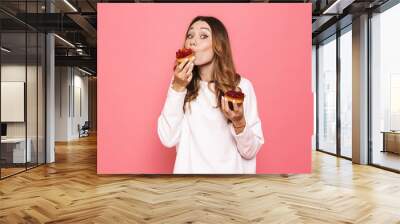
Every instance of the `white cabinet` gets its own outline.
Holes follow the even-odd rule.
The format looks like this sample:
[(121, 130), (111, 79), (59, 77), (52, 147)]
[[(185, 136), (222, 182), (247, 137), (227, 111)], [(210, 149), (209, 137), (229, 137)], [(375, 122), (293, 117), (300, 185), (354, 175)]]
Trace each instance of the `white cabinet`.
[[(32, 155), (31, 150), (32, 146), (32, 142), (30, 138), (27, 138), (27, 140), (25, 143), (25, 138), (9, 138), (5, 139), (1, 140), (2, 147), (7, 147), (7, 149), (12, 150), (12, 163), (20, 163), (31, 162), (32, 160)], [(27, 149), (25, 152), (25, 145), (27, 143)], [(24, 160), (27, 159), (27, 161)]]

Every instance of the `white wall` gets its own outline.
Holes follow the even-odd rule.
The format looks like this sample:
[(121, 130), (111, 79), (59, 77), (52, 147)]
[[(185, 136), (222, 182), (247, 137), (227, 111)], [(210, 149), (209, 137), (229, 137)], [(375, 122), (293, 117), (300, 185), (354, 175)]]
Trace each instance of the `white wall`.
[[(25, 78), (26, 74), (26, 68), (24, 63), (24, 65), (12, 64), (1, 65), (1, 81), (17, 81), (26, 82)], [(9, 122), (11, 123), (7, 123), (7, 136), (10, 137), (25, 137), (25, 123), (23, 122)], [(33, 69), (31, 68), (33, 67), (28, 66), (28, 71)], [(7, 108), (2, 108), (3, 111)], [(28, 72), (29, 75), (32, 72)]]
[(55, 70), (55, 141), (68, 141), (68, 131), (69, 127), (68, 124), (69, 110), (68, 112), (69, 106), (69, 95), (68, 97), (70, 78), (69, 71), (69, 67), (56, 67)]
[[(55, 97), (55, 120), (56, 125), (55, 138), (56, 141), (67, 141), (79, 138), (78, 128), (78, 124), (83, 125), (88, 119), (88, 77), (75, 68), (69, 67), (56, 67), (56, 81), (55, 88), (56, 86)], [(79, 107), (81, 105), (81, 112), (80, 114)]]
[[(79, 70), (74, 70), (75, 73), (74, 78), (74, 83), (75, 90), (73, 98), (75, 100), (74, 104), (74, 108), (72, 108), (72, 115), (73, 119), (71, 121), (71, 125), (72, 129), (71, 130), (71, 134), (73, 138), (77, 138), (79, 137), (78, 128), (77, 130), (78, 124), (83, 125), (85, 121), (88, 121), (88, 77), (86, 76), (84, 77), (80, 75), (81, 73), (75, 74)], [(82, 111), (80, 113), (79, 108), (80, 106)], [(79, 106), (79, 102), (80, 100), (80, 104)], [(80, 99), (79, 97), (80, 94)]]

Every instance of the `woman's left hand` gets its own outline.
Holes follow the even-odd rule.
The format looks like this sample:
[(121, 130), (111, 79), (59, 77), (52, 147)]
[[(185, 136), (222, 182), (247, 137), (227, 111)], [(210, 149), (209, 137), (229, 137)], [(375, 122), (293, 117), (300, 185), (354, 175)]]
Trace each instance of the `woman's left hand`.
[(243, 110), (243, 103), (239, 105), (235, 103), (231, 103), (233, 104), (233, 110), (230, 109), (228, 102), (224, 97), (222, 97), (221, 104), (222, 110), (225, 117), (231, 121), (234, 127), (237, 132), (241, 132), (244, 128), (246, 124), (246, 123)]

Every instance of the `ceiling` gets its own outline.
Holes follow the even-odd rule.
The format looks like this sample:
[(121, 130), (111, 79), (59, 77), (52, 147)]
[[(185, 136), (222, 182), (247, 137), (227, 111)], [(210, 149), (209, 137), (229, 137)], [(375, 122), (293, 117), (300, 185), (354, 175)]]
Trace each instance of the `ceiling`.
[[(260, 2), (279, 3), (312, 3), (313, 17), (312, 15), (313, 32), (312, 32), (314, 44), (334, 32), (336, 28), (334, 27), (338, 20), (344, 21), (341, 26), (346, 26), (346, 18), (351, 24), (351, 17), (367, 10), (375, 8), (389, 0), (263, 0), (238, 1), (230, 0), (202, 0), (180, 1), (158, 0), (68, 0), (49, 0), (53, 13), (48, 13), (51, 9), (46, 7), (46, 0), (25, 1), (17, 0), (0, 0), (0, 19), (2, 32), (6, 33), (2, 38), (9, 38), (2, 41), (4, 47), (5, 40), (12, 48), (22, 51), (25, 49), (17, 46), (25, 46), (25, 39), (23, 36), (26, 28), (31, 31), (48, 32), (55, 32), (60, 38), (55, 38), (56, 48), (56, 65), (80, 66), (96, 73), (97, 41), (97, 3), (104, 2), (120, 3), (124, 2), (139, 3), (149, 3), (154, 2), (159, 3), (182, 2), (249, 2), (256, 3)], [(33, 48), (36, 48), (35, 43), (29, 43), (27, 52), (33, 52)], [(70, 44), (67, 43), (61, 39), (67, 40)]]

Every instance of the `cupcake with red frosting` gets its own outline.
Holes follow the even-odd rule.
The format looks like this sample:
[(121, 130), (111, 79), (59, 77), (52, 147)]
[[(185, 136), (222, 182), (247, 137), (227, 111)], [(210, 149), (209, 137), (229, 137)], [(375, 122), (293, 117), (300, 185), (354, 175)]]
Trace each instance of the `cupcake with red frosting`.
[(244, 100), (245, 94), (240, 91), (239, 91), (229, 90), (231, 91), (227, 91), (224, 95), (224, 97), (228, 102), (229, 107), (232, 111), (233, 109), (233, 103), (235, 103), (239, 106), (241, 106)]
[(194, 53), (191, 48), (181, 48), (183, 49), (179, 49), (176, 53), (176, 62), (173, 68), (174, 71), (179, 63), (180, 64), (182, 62), (187, 58), (190, 60), (188, 61), (194, 61), (195, 58)]
[(183, 62), (187, 57), (190, 61), (193, 61), (195, 58), (194, 54), (192, 50), (193, 49), (183, 48), (181, 49), (179, 49), (176, 53), (176, 61), (179, 63)]

